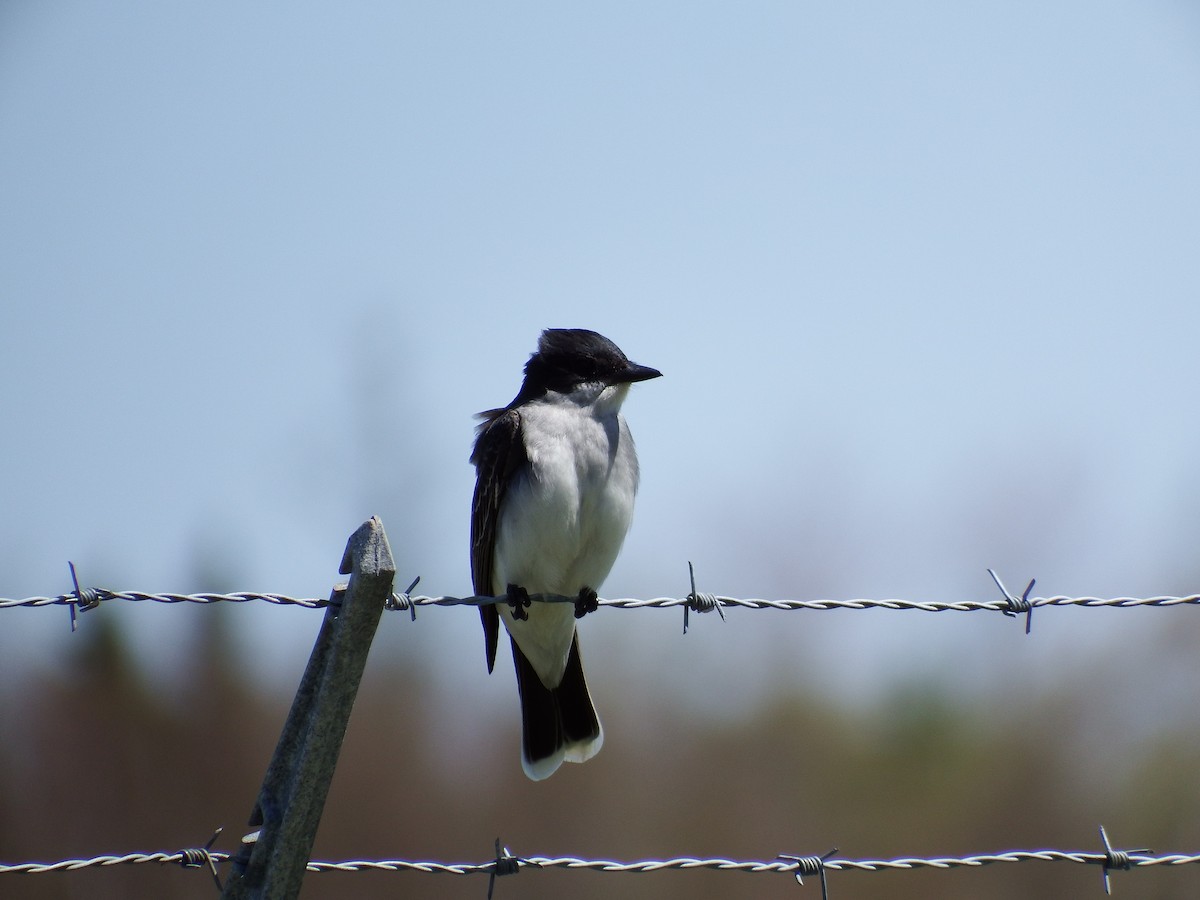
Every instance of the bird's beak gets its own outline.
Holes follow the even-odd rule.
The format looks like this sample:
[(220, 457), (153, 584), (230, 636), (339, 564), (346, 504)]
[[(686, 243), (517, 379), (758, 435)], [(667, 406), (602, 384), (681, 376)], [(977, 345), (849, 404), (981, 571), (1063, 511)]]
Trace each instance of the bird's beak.
[(662, 373), (658, 370), (651, 367), (639, 365), (631, 362), (625, 371), (616, 379), (616, 383), (631, 383), (649, 380), (654, 378), (661, 377)]

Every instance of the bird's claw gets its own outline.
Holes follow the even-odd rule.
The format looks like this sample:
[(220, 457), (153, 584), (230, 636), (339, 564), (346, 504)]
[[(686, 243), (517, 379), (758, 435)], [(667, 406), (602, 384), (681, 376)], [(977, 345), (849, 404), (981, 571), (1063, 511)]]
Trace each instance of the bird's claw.
[(514, 584), (509, 584), (506, 589), (507, 601), (512, 613), (513, 619), (520, 621), (529, 619), (528, 607), (532, 604), (527, 589)]
[(576, 619), (580, 619), (588, 613), (595, 612), (598, 608), (598, 596), (596, 591), (590, 588), (585, 586), (580, 591), (575, 603), (575, 610), (574, 615)]

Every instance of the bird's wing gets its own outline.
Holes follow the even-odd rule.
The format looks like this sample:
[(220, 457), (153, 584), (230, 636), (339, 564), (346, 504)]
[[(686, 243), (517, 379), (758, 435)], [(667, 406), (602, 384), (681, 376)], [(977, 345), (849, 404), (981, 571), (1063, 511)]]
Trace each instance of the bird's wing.
[[(477, 470), (477, 478), (472, 506), (471, 529), (471, 556), (473, 587), (477, 595), (494, 596), (506, 590), (506, 585), (492, 584), (497, 526), (507, 487), (515, 471), (528, 462), (520, 427), (520, 413), (515, 409), (499, 409), (480, 414), (482, 420), (471, 459)], [(494, 604), (479, 607), (484, 631), (488, 671), (492, 671), (497, 650), (499, 615)]]

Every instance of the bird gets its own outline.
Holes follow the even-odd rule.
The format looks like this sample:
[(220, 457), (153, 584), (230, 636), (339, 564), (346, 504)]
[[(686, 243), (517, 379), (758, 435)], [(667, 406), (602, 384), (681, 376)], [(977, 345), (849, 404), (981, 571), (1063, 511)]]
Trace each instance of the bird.
[[(583, 672), (575, 620), (597, 608), (597, 592), (617, 557), (631, 523), (640, 474), (634, 443), (621, 409), (632, 384), (662, 376), (659, 370), (632, 362), (611, 340), (590, 329), (545, 329), (526, 365), (520, 390), (508, 405), (480, 413), (470, 460), (477, 470), (471, 517), (471, 572), (477, 596), (504, 596), (507, 600), (480, 606), (488, 673), (494, 669), (501, 620), (509, 633), (522, 715), (522, 768), (533, 781), (545, 780), (565, 762), (583, 763), (601, 749), (604, 735)], [(575, 605), (560, 602), (530, 603), (529, 594), (550, 594), (576, 598)]]

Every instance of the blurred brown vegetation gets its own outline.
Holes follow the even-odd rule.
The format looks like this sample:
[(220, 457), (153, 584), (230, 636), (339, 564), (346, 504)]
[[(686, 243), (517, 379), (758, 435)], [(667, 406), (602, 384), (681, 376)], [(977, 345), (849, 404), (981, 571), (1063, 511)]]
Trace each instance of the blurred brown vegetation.
[[(1000, 713), (952, 700), (934, 684), (901, 684), (877, 707), (845, 711), (795, 688), (745, 723), (702, 721), (625, 691), (627, 701), (604, 711), (610, 735), (623, 735), (586, 766), (567, 766), (546, 783), (528, 783), (517, 766), (515, 722), (498, 750), (483, 743), (458, 749), (451, 762), (435, 744), (438, 718), (456, 711), (432, 708), (415, 664), (373, 658), (357, 704), (313, 855), (322, 859), (427, 859), (451, 862), (484, 862), (497, 835), (520, 855), (571, 855), (628, 860), (686, 855), (757, 859), (780, 853), (823, 853), (836, 841), (845, 858), (962, 855), (1011, 849), (1099, 849), (1096, 822), (1103, 821), (1119, 846), (1151, 846), (1162, 853), (1200, 850), (1200, 744), (1193, 733), (1167, 731), (1131, 747), (1120, 769), (1082, 767), (1072, 716), (1079, 703), (1079, 685), (1065, 685)], [(287, 709), (288, 697), (267, 697), (247, 683), (227, 633), (237, 609), (205, 609), (181, 697), (149, 686), (131, 663), (124, 637), (101, 613), (89, 613), (64, 665), (26, 687), (4, 708), (0, 774), (0, 861), (13, 862), (199, 846), (219, 823), (227, 828), (216, 849), (235, 847)], [(1099, 869), (1065, 864), (1024, 863), (950, 872), (830, 873), (831, 896), (838, 898), (1103, 897)], [(555, 871), (525, 871), (497, 883), (498, 898), (577, 896), (724, 898), (819, 896), (814, 881), (799, 887), (787, 876), (692, 871), (629, 875)], [(0, 876), (0, 896), (29, 898), (122, 897), (207, 898), (216, 894), (207, 873), (174, 866), (138, 865), (57, 874)], [(309, 874), (304, 897), (483, 897), (484, 878), (403, 873)], [(1180, 898), (1200, 895), (1200, 867), (1113, 873), (1118, 897)]]

